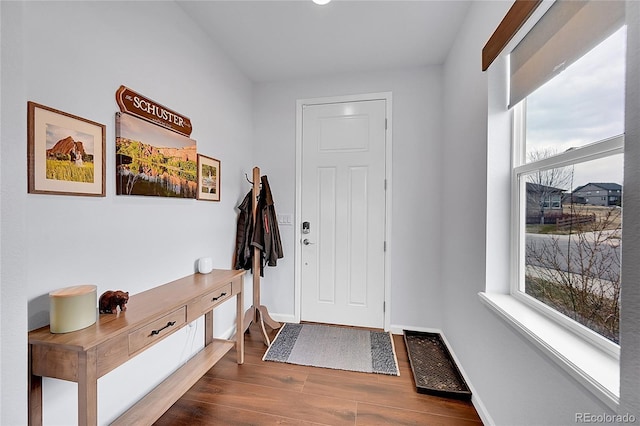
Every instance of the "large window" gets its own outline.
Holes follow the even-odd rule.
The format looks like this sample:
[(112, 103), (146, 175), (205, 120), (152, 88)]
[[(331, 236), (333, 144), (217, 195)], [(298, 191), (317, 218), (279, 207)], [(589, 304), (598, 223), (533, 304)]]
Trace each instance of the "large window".
[[(623, 179), (626, 28), (619, 11), (591, 8), (590, 4), (609, 2), (565, 2), (557, 1), (511, 55), (511, 103), (514, 110), (514, 158), (513, 179), (515, 263), (516, 277), (511, 293), (578, 333), (611, 350), (616, 350), (619, 339), (621, 246), (624, 187)], [(548, 71), (540, 65), (548, 62)]]

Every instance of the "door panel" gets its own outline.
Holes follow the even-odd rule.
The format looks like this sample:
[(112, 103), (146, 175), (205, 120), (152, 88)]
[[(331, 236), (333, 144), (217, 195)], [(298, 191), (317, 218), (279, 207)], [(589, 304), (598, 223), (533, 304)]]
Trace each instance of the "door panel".
[(348, 256), (347, 257), (347, 266), (349, 269), (349, 278), (348, 283), (349, 293), (348, 304), (353, 305), (366, 306), (368, 274), (367, 263), (368, 235), (367, 210), (368, 210), (366, 185), (368, 181), (368, 169), (364, 167), (353, 167), (350, 169), (349, 186), (349, 205), (350, 209), (348, 216), (350, 221), (349, 232), (349, 237), (347, 243)]
[(302, 220), (310, 222), (310, 232), (303, 235), (301, 279), (302, 297), (301, 320), (382, 328), (384, 323), (383, 303), (384, 299), (385, 173), (386, 131), (385, 126), (386, 100), (367, 101), (314, 105), (305, 105), (303, 109), (302, 152)]
[[(318, 220), (314, 223), (319, 223), (317, 248), (318, 247), (318, 256), (315, 261), (322, 259), (322, 269), (316, 265), (318, 273), (318, 303), (335, 303), (336, 252), (336, 224), (337, 220), (336, 215), (336, 168), (330, 168), (322, 167), (318, 169), (319, 199), (324, 201), (319, 206)], [(312, 252), (308, 254), (312, 259), (317, 254)]]

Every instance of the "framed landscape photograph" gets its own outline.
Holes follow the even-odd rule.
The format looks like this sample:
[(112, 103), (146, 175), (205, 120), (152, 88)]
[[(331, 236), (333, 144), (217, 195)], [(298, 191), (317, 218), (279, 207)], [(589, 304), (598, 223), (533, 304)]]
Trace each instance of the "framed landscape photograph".
[(135, 195), (186, 198), (196, 199), (197, 191), (197, 156), (196, 141), (174, 131), (127, 113), (116, 113), (116, 195)]
[(27, 156), (28, 166), (28, 193), (90, 196), (105, 197), (105, 170), (106, 126), (80, 117), (32, 102), (28, 102)]
[(198, 154), (198, 184), (197, 199), (201, 200), (216, 201), (220, 201), (220, 161), (217, 159)]

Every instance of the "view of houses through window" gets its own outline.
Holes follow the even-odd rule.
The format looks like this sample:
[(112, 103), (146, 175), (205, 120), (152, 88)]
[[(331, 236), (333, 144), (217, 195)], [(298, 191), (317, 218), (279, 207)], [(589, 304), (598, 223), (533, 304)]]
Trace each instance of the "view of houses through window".
[[(550, 186), (535, 182), (539, 180), (538, 173), (522, 175), (526, 184), (525, 269), (524, 292), (617, 344), (619, 334), (622, 209), (622, 185), (615, 182), (572, 182), (581, 176), (588, 176), (588, 169), (600, 167), (602, 160), (595, 160), (575, 165), (547, 170), (541, 173), (560, 176), (567, 181)], [(616, 156), (622, 169), (622, 154)]]
[(519, 281), (516, 291), (529, 296), (613, 342), (619, 343), (620, 286), (622, 221), (624, 189), (623, 177), (624, 121), (624, 88), (626, 31), (623, 27), (565, 70), (530, 95), (520, 104), (523, 132), (521, 164), (516, 164), (514, 176), (520, 195), (520, 229)]

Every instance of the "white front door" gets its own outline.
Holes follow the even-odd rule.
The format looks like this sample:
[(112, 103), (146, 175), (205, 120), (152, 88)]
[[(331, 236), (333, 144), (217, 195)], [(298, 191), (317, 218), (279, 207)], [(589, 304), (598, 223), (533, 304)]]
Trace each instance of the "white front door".
[(385, 238), (385, 206), (386, 100), (375, 100), (308, 105), (303, 105), (302, 113), (301, 220), (303, 224), (301, 238), (301, 319), (307, 321), (380, 328), (384, 326)]

